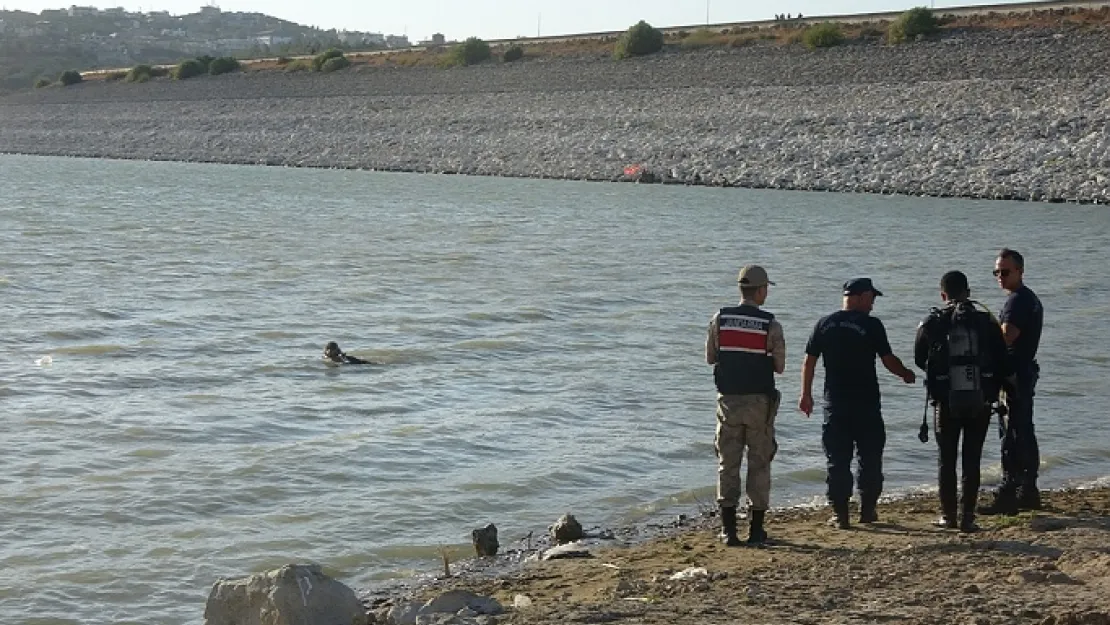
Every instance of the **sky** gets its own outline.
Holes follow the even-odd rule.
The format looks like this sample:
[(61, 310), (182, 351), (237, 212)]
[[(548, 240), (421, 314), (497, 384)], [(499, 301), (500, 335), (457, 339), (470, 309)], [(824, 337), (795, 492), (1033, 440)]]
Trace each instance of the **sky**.
[(260, 12), (308, 26), (408, 35), (414, 41), (424, 39), (437, 32), (457, 41), (472, 36), (493, 39), (527, 36), (622, 30), (642, 19), (660, 27), (705, 24), (708, 9), (709, 22), (718, 23), (772, 18), (775, 13), (800, 13), (811, 16), (902, 10), (924, 4), (941, 7), (999, 3), (1007, 0), (775, 0), (560, 0), (556, 2), (549, 0), (319, 0), (313, 3), (301, 0), (93, 0), (0, 0), (2, 8), (38, 13), (44, 9), (66, 8), (72, 4), (105, 8), (121, 6), (130, 11), (167, 11), (175, 15), (194, 13), (205, 3), (211, 3), (226, 11)]

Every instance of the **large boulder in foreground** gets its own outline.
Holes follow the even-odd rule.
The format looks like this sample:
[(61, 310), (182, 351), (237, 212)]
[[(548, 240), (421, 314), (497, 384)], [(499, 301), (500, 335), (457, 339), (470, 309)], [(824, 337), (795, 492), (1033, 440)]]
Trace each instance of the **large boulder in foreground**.
[(324, 574), (318, 565), (287, 565), (277, 570), (238, 579), (221, 579), (213, 587), (204, 610), (205, 625), (367, 625), (368, 619), (365, 610), (352, 589)]
[(557, 545), (561, 545), (577, 541), (583, 538), (585, 534), (581, 525), (572, 514), (566, 514), (557, 521), (554, 525), (549, 528), (551, 537)]

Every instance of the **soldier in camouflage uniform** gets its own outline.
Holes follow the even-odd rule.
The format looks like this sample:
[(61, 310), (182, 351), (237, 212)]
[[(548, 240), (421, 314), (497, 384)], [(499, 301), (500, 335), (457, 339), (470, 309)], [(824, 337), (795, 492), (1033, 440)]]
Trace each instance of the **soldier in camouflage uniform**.
[(783, 329), (773, 315), (759, 308), (767, 298), (769, 285), (773, 285), (762, 266), (750, 265), (741, 269), (738, 280), (742, 298), (738, 306), (722, 308), (711, 320), (706, 343), (706, 362), (714, 367), (714, 378), (718, 392), (716, 445), (718, 460), (718, 498), (724, 535), (729, 546), (741, 545), (737, 532), (737, 509), (741, 492), (740, 470), (745, 449), (747, 453), (747, 495), (750, 508), (748, 544), (761, 545), (768, 539), (763, 523), (769, 506), (770, 465), (777, 448), (774, 435), (774, 423), (781, 397), (775, 386), (775, 375), (784, 372), (786, 355)]

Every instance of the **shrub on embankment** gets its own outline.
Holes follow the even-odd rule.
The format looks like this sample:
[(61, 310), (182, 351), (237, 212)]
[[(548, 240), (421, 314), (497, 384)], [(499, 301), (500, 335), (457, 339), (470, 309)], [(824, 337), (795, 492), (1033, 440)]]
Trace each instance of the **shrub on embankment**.
[(642, 20), (627, 30), (618, 40), (613, 55), (618, 59), (623, 59), (628, 57), (649, 55), (662, 50), (664, 43), (664, 33)]
[(939, 29), (939, 22), (931, 10), (925, 7), (916, 7), (905, 12), (888, 27), (887, 38), (890, 43), (900, 43), (916, 39), (919, 36), (926, 36), (936, 33)]
[(350, 67), (351, 62), (344, 56), (339, 56), (330, 58), (324, 62), (320, 68), (320, 72), (329, 73)]
[(304, 59), (297, 59), (299, 60), (294, 60), (284, 65), (284, 71), (290, 73), (314, 71), (314, 67), (312, 62)]
[(163, 67), (153, 66), (146, 64), (141, 64), (133, 67), (127, 74), (125, 78), (126, 82), (137, 82), (142, 83), (151, 80), (152, 78), (166, 76), (170, 73), (169, 70)]
[(232, 57), (220, 57), (211, 60), (208, 65), (208, 73), (214, 76), (233, 72), (240, 69), (240, 64), (238, 60)]
[(45, 88), (50, 86), (54, 83), (49, 79), (44, 77), (40, 77), (34, 82), (34, 86), (36, 89)]
[(188, 59), (178, 64), (172, 72), (172, 77), (177, 80), (185, 80), (194, 77), (206, 74), (208, 70), (201, 61), (197, 59)]
[(83, 79), (81, 73), (75, 70), (68, 70), (61, 73), (59, 77), (58, 82), (64, 86), (69, 86), (81, 83)]
[(502, 61), (506, 63), (514, 62), (520, 60), (524, 57), (524, 47), (518, 44), (514, 44), (505, 50), (502, 55)]
[(810, 49), (834, 47), (841, 44), (845, 41), (845, 37), (841, 29), (837, 24), (826, 22), (806, 28), (802, 36), (803, 43)]
[(241, 67), (239, 61), (232, 57), (224, 57), (214, 58), (207, 55), (183, 61), (176, 66), (172, 72), (173, 79), (183, 80), (207, 74), (215, 76), (235, 71)]
[(491, 58), (491, 50), (489, 45), (482, 39), (475, 37), (470, 37), (462, 43), (455, 46), (451, 53), (451, 58), (456, 65), (461, 65), (465, 66), (474, 65), (487, 61)]
[(317, 72), (322, 71), (325, 64), (332, 59), (339, 58), (345, 58), (343, 51), (335, 48), (331, 48), (313, 58), (312, 63), (312, 69)]

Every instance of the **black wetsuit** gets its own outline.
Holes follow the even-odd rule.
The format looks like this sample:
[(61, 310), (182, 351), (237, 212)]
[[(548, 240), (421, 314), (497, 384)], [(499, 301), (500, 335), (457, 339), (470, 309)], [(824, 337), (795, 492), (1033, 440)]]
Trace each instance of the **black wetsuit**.
[[(940, 383), (930, 387), (930, 396), (937, 408), (936, 429), (939, 458), (938, 482), (941, 505), (945, 520), (954, 524), (959, 517), (970, 526), (975, 510), (981, 479), (981, 457), (991, 418), (991, 403), (997, 400), (1002, 381), (1012, 373), (1001, 328), (991, 319), (989, 313), (972, 310), (973, 318), (979, 340), (979, 350), (984, 356), (990, 378), (981, 377), (984, 404), (976, 409), (953, 410), (948, 400), (948, 382)], [(954, 303), (924, 319), (919, 326), (915, 340), (915, 363), (933, 377), (938, 375), (937, 367), (946, 363), (929, 362), (940, 345), (946, 340)], [(957, 461), (962, 459), (962, 497), (957, 500)], [(962, 454), (960, 447), (961, 434), (963, 439)]]

